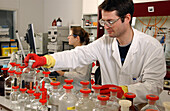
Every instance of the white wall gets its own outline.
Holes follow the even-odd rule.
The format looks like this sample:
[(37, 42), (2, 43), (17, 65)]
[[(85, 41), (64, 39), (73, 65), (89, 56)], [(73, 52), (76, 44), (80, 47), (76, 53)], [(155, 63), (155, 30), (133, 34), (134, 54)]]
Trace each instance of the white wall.
[(63, 22), (63, 26), (69, 26), (69, 24), (80, 24), (81, 26), (82, 12), (82, 0), (44, 0), (44, 32), (47, 32), (49, 27), (51, 26), (52, 22), (54, 19), (55, 18), (61, 17), (61, 18)]
[(19, 31), (19, 35), (22, 36), (26, 35), (25, 34), (29, 23), (33, 23), (34, 24), (34, 28), (35, 32), (43, 32), (44, 23), (43, 25), (44, 18), (43, 13), (44, 10), (43, 5), (44, 7), (43, 2), (42, 0), (0, 0), (0, 9), (3, 10), (1, 9), (5, 10), (9, 10), (16, 11), (15, 29), (17, 29)]

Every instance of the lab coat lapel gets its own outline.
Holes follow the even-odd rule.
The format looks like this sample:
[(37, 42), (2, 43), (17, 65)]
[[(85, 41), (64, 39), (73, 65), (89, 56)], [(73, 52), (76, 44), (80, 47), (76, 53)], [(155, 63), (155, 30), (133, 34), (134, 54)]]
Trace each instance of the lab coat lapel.
[(132, 63), (134, 59), (136, 53), (138, 49), (138, 40), (136, 36), (135, 37), (135, 33), (134, 31), (134, 36), (130, 47), (127, 54), (123, 65), (123, 69), (124, 69)]
[(121, 60), (120, 59), (120, 55), (118, 47), (118, 44), (116, 38), (114, 38), (112, 46), (112, 52), (113, 50), (112, 55), (113, 57), (120, 68), (122, 67)]

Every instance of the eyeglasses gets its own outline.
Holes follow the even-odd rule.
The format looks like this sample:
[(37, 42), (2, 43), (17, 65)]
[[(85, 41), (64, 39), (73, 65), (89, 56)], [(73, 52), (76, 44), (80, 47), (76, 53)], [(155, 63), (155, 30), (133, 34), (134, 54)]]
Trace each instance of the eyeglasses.
[(99, 20), (99, 22), (101, 25), (102, 26), (108, 25), (106, 26), (111, 27), (112, 27), (114, 23), (118, 21), (121, 17), (117, 18), (119, 19), (106, 21), (102, 19)]
[(70, 36), (77, 37), (79, 35), (70, 34), (72, 35), (68, 35)]

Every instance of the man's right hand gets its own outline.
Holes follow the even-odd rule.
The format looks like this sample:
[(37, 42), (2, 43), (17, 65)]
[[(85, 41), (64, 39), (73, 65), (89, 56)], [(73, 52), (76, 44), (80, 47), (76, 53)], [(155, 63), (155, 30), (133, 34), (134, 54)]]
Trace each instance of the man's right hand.
[(25, 58), (24, 60), (25, 66), (28, 66), (29, 59), (35, 60), (35, 61), (32, 66), (32, 68), (36, 68), (40, 66), (44, 66), (47, 62), (45, 57), (41, 56), (43, 57), (37, 56), (39, 55), (32, 53), (34, 54), (28, 54)]

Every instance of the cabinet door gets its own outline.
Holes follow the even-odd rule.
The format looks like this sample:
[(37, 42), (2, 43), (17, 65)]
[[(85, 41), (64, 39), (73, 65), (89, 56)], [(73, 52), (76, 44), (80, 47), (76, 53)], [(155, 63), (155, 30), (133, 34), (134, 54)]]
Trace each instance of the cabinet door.
[(84, 14), (97, 14), (98, 10), (98, 0), (83, 0), (83, 6), (82, 4), (83, 7), (83, 11), (82, 9), (83, 13)]

